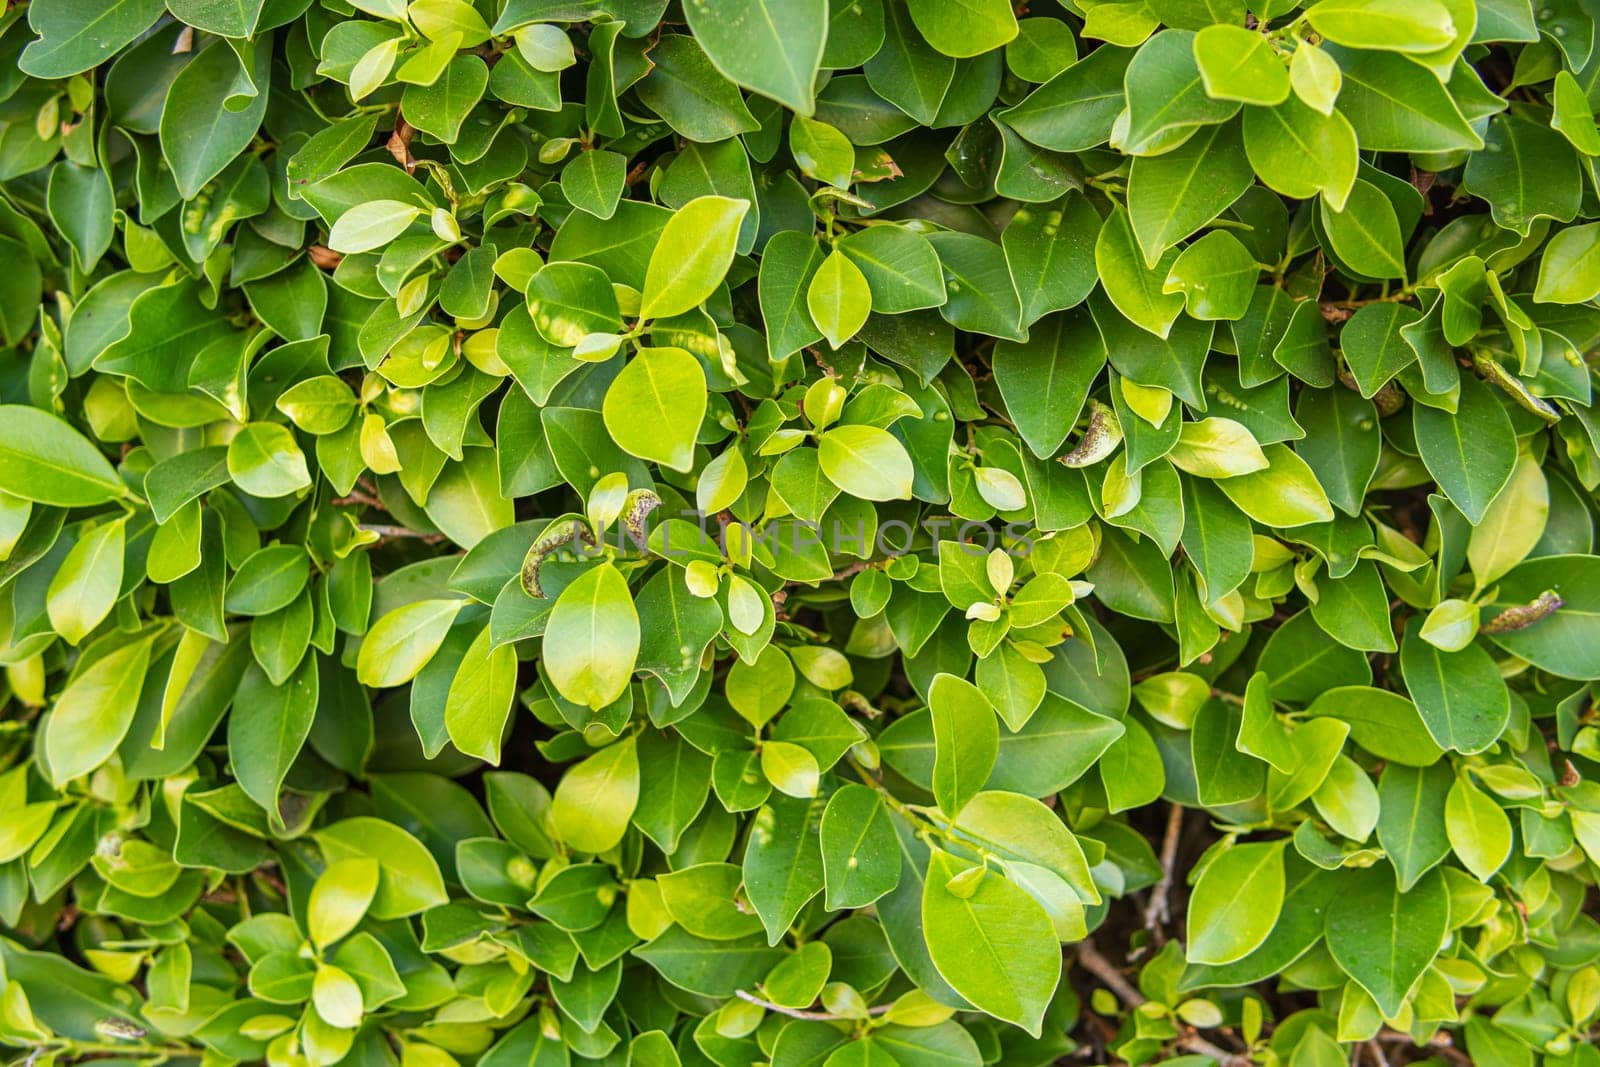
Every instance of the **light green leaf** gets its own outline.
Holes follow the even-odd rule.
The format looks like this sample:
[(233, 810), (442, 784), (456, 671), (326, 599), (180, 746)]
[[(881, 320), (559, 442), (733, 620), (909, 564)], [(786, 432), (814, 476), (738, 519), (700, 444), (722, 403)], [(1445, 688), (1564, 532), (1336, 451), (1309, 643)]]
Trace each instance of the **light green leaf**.
[(343, 859), (329, 864), (313, 885), (307, 906), (307, 928), (314, 945), (320, 950), (336, 942), (352, 931), (366, 913), (376, 895), (381, 869), (377, 859), (363, 856)]
[(707, 408), (707, 381), (699, 360), (681, 348), (641, 349), (624, 367), (606, 391), (602, 409), (606, 427), (613, 440), (626, 452), (685, 473), (693, 468), (695, 441)]
[(1018, 35), (1018, 25), (1008, 0), (908, 0), (908, 6), (914, 23), (921, 34), (934, 48), (945, 55), (961, 58), (974, 56), (1004, 46)]
[(366, 634), (357, 657), (357, 676), (363, 684), (381, 688), (401, 685), (413, 679), (431, 659), (440, 646), (465, 601), (455, 598), (436, 598), (416, 601), (393, 610), (380, 617)]
[(827, 478), (846, 493), (867, 500), (878, 501), (910, 499), (914, 474), (912, 461), (903, 444), (886, 430), (869, 425), (841, 425), (828, 430), (819, 437), (819, 464)]
[(725, 277), (733, 256), (741, 224), (750, 206), (748, 201), (717, 196), (700, 196), (681, 207), (667, 222), (649, 258), (640, 311), (641, 318), (666, 318), (690, 311), (707, 299)]
[(947, 674), (938, 674), (929, 687), (929, 706), (932, 718), (935, 753), (933, 769), (933, 791), (941, 809), (952, 818), (959, 814), (964, 805), (981, 790), (993, 768), (998, 751), (998, 721), (994, 708), (980, 690), (962, 678)]
[(1240, 960), (1265, 942), (1278, 919), (1285, 893), (1284, 850), (1286, 841), (1234, 844), (1217, 852), (1204, 867), (1188, 905), (1188, 960), (1193, 963), (1220, 965)]
[(25, 405), (0, 405), (0, 490), (20, 499), (61, 507), (81, 507), (105, 503), (125, 494), (126, 490), (102, 453), (73, 427), (55, 415)]
[(502, 736), (515, 699), (518, 663), (515, 648), (508, 643), (493, 647), (490, 627), (485, 626), (467, 649), (450, 684), (445, 703), (444, 723), (451, 742), (462, 752), (498, 766)]
[(76, 645), (106, 618), (120, 593), (123, 577), (126, 521), (114, 520), (100, 524), (82, 536), (73, 546), (50, 581), (46, 596), (46, 604), (51, 626), (71, 645)]
[(865, 275), (852, 259), (836, 248), (824, 260), (813, 276), (807, 290), (806, 303), (810, 316), (834, 350), (855, 335), (865, 323), (872, 308), (872, 293)]
[(1456, 31), (1448, 10), (1437, 0), (1410, 0), (1398, 5), (1387, 0), (1320, 0), (1306, 9), (1305, 18), (1320, 34), (1335, 42), (1352, 47), (1423, 53), (1434, 51), (1451, 43)]
[(133, 721), (145, 675), (150, 665), (152, 634), (131, 640), (100, 656), (69, 681), (56, 700), (40, 737), (49, 778), (57, 788), (98, 768), (118, 748)]
[(563, 775), (553, 797), (551, 813), (556, 831), (565, 844), (578, 852), (601, 853), (612, 849), (622, 840), (638, 802), (640, 771), (635, 737), (628, 736), (609, 745), (575, 765)]
[(1061, 953), (1050, 917), (1031, 895), (998, 873), (977, 867), (937, 848), (931, 852), (922, 897), (922, 926), (934, 966), (954, 990), (981, 1010), (1036, 1035), (1041, 1032), (1043, 1016), (1061, 974)]
[(1212, 416), (1199, 421), (1182, 423), (1177, 440), (1167, 455), (1171, 463), (1189, 474), (1210, 479), (1226, 479), (1266, 470), (1269, 465), (1267, 456), (1249, 429), (1238, 422), (1222, 416)]
[(1213, 24), (1199, 30), (1194, 39), (1194, 54), (1207, 95), (1217, 99), (1234, 100), (1249, 104), (1269, 107), (1282, 103), (1290, 94), (1290, 77), (1282, 60), (1265, 36), (1241, 26)]
[(359, 816), (345, 819), (316, 831), (314, 836), (329, 864), (352, 858), (370, 857), (379, 863), (378, 888), (368, 909), (372, 917), (381, 920), (401, 919), (447, 902), (448, 896), (438, 864), (422, 842), (400, 826), (376, 817)]
[(1459, 775), (1449, 794), (1445, 811), (1446, 828), (1452, 848), (1463, 864), (1482, 882), (1486, 883), (1510, 856), (1513, 842), (1511, 823), (1504, 810), (1483, 791), (1473, 784), (1466, 773)]
[(1292, 527), (1330, 521), (1334, 515), (1327, 496), (1309, 466), (1285, 444), (1270, 444), (1261, 449), (1269, 464), (1265, 469), (1220, 480), (1217, 484), (1234, 504), (1255, 520), (1269, 526)]
[(546, 678), (566, 700), (599, 711), (620, 697), (631, 679), (640, 643), (639, 618), (625, 579), (613, 564), (606, 561), (587, 570), (563, 590), (551, 613), (543, 641), (542, 660)]

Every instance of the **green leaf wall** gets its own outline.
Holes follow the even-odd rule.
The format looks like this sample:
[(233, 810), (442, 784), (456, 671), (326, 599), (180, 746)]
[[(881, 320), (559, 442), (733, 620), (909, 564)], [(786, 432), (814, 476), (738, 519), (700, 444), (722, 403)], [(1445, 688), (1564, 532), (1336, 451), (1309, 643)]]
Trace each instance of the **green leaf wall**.
[(0, 1032), (8, 1063), (300, 1067), (1038, 1067), (1057, 1062), (1308, 1067), (1356, 1062), (1598, 1067), (1600, 825), (1599, 415), (1593, 405), (1600, 313), (1600, 5), (1583, 0), (327, 0), (29, 0), (0, 16)]

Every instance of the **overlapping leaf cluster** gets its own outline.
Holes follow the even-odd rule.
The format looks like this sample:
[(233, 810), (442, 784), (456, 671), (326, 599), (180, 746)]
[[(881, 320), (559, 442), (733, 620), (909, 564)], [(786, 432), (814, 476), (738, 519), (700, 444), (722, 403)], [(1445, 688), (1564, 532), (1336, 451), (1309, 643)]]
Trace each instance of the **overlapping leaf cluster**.
[(1590, 687), (1600, 677), (1599, 430), (1591, 365), (1600, 330), (1600, 9), (1586, 0), (1048, 0), (1021, 11), (995, 0), (34, 0), (0, 19), (0, 663), (0, 1041), (27, 1063), (269, 1064), (1028, 1067), (1066, 1058), (1313, 1065), (1447, 1056), (1487, 1064), (1593, 1067), (1600, 996), (1600, 737)]

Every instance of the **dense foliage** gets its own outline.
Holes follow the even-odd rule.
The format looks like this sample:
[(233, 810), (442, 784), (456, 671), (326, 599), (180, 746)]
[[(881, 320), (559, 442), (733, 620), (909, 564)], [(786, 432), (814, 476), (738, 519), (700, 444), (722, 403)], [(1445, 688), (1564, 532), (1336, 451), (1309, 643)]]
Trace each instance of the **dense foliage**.
[(23, 1062), (560, 1067), (576, 1060), (658, 1067), (1033, 1067), (1068, 1058), (1315, 1065), (1416, 1060), (1593, 1067), (1600, 1000), (1600, 736), (1590, 686), (1600, 675), (1600, 424), (1589, 360), (1600, 341), (1600, 7), (1580, 0), (1059, 0), (563, 0), (31, 0), (0, 21), (0, 661), (0, 1039)]

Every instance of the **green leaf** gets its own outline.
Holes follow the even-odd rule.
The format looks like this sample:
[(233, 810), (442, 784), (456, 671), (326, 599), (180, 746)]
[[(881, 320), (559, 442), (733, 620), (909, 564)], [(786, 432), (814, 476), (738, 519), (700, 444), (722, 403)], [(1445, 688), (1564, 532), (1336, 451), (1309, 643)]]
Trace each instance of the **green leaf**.
[(329, 246), (335, 251), (350, 254), (370, 251), (385, 246), (407, 230), (424, 211), (415, 205), (396, 200), (376, 200), (355, 205), (340, 215), (329, 233)]
[(1453, 850), (1464, 865), (1482, 882), (1487, 883), (1493, 875), (1510, 857), (1513, 840), (1510, 820), (1500, 806), (1463, 774), (1458, 777), (1448, 796), (1445, 812), (1446, 830)]
[(366, 634), (357, 657), (357, 676), (363, 684), (376, 687), (400, 686), (414, 678), (431, 659), (440, 646), (464, 604), (463, 600), (452, 598), (421, 599), (395, 609), (381, 616)]
[(806, 305), (812, 320), (822, 332), (832, 349), (836, 350), (859, 331), (866, 321), (872, 306), (872, 293), (866, 276), (850, 257), (836, 248), (822, 262), (813, 276), (806, 293)]
[(1497, 741), (1508, 724), (1511, 711), (1509, 693), (1492, 658), (1479, 646), (1470, 644), (1458, 651), (1447, 652), (1420, 638), (1420, 622), (1414, 618), (1408, 625), (1401, 646), (1400, 664), (1407, 686), (1430, 734), (1441, 747), (1469, 754), (1485, 751)]
[(1220, 851), (1205, 866), (1189, 902), (1187, 959), (1197, 964), (1223, 965), (1241, 959), (1264, 943), (1278, 919), (1285, 893), (1284, 841), (1233, 845)]
[(1106, 360), (1105, 345), (1090, 316), (1078, 313), (1057, 313), (1032, 326), (1027, 342), (998, 341), (993, 356), (994, 375), (1013, 423), (1033, 454), (1042, 459), (1056, 455), (1077, 420), (1092, 386)]
[(1010, 5), (1004, 0), (908, 0), (908, 7), (917, 29), (933, 47), (943, 54), (959, 58), (975, 56), (1005, 45), (1017, 36), (1018, 26)]
[(311, 480), (305, 456), (289, 430), (279, 424), (259, 422), (247, 424), (228, 442), (227, 465), (229, 476), (242, 489), (255, 496), (271, 498), (294, 495), (310, 487)]
[(126, 546), (126, 522), (110, 521), (97, 526), (78, 539), (50, 581), (46, 596), (46, 606), (52, 628), (71, 645), (76, 645), (102, 622), (110, 612), (121, 590)]
[(551, 812), (555, 830), (562, 841), (577, 852), (602, 853), (614, 848), (622, 840), (636, 807), (639, 794), (640, 769), (635, 738), (629, 736), (610, 744), (582, 761), (563, 775), (554, 795)]
[(769, 946), (779, 944), (803, 907), (824, 888), (824, 868), (816, 825), (824, 810), (824, 800), (775, 796), (755, 814), (743, 859), (742, 874), (749, 901), (765, 927)]
[(1379, 780), (1380, 815), (1377, 827), (1378, 838), (1397, 876), (1400, 893), (1408, 893), (1427, 872), (1445, 857), (1450, 849), (1445, 820), (1446, 803), (1453, 779), (1449, 765), (1441, 761), (1422, 768), (1393, 765), (1385, 769)]
[(1269, 465), (1264, 469), (1228, 478), (1217, 483), (1230, 500), (1254, 520), (1270, 526), (1293, 527), (1329, 521), (1334, 517), (1326, 493), (1305, 461), (1286, 445), (1272, 444), (1261, 449)]
[(1410, 892), (1399, 889), (1386, 865), (1343, 872), (1327, 913), (1327, 945), (1338, 966), (1373, 997), (1384, 1016), (1393, 1017), (1399, 1012), (1407, 994), (1437, 954), (1448, 929), (1450, 918), (1449, 896), (1443, 877), (1437, 873), (1423, 880)]
[(1400, 54), (1376, 50), (1355, 50), (1336, 46), (1326, 50), (1342, 71), (1342, 87), (1338, 98), (1339, 110), (1352, 124), (1363, 150), (1441, 152), (1463, 149), (1475, 151), (1483, 147), (1483, 141), (1472, 129), (1448, 92), (1431, 71)]
[(1147, 268), (1154, 268), (1168, 249), (1215, 219), (1252, 184), (1253, 174), (1242, 148), (1239, 128), (1234, 122), (1202, 129), (1177, 148), (1158, 156), (1135, 157), (1130, 170), (1127, 195), (1128, 215)]
[(838, 243), (837, 249), (859, 268), (870, 289), (872, 311), (884, 314), (895, 314), (943, 305), (947, 296), (938, 256), (926, 238), (909, 228), (894, 225), (868, 227), (849, 235)]
[(112, 57), (137, 38), (162, 15), (164, 8), (162, 0), (46, 0), (27, 9), (28, 26), (41, 37), (29, 42), (17, 62), (19, 69), (30, 77), (42, 79), (66, 78), (90, 69)]
[(315, 657), (307, 656), (284, 684), (275, 686), (258, 664), (252, 664), (240, 681), (234, 709), (228, 720), (228, 751), (239, 784), (246, 794), (266, 811), (272, 824), (280, 824), (279, 800), (283, 783), (310, 733), (317, 708), (319, 693), (319, 674)]
[(1152, 267), (1147, 267), (1127, 211), (1120, 208), (1114, 210), (1100, 231), (1096, 244), (1095, 259), (1106, 294), (1121, 314), (1147, 332), (1166, 339), (1183, 309), (1185, 301), (1182, 295), (1164, 292), (1164, 282), (1177, 255), (1170, 252)]
[(126, 642), (99, 655), (76, 674), (57, 697), (41, 736), (47, 774), (57, 788), (96, 769), (114, 753), (133, 722), (142, 685), (151, 661), (153, 634)]
[[(272, 47), (250, 47), (243, 50), (250, 62), (247, 70), (232, 48), (217, 40), (201, 48), (195, 58), (185, 65), (173, 81), (160, 116), (160, 146), (182, 197), (192, 199), (249, 145), (265, 114), (269, 98)], [(238, 78), (245, 78), (255, 89), (242, 108), (228, 106)]]
[(869, 425), (841, 425), (828, 430), (818, 438), (818, 458), (822, 471), (831, 482), (850, 495), (873, 501), (909, 499), (912, 494), (914, 471), (911, 459), (903, 444), (886, 430)]
[(854, 147), (844, 134), (830, 125), (797, 115), (791, 124), (789, 134), (789, 146), (797, 164), (803, 173), (825, 184), (841, 189), (848, 188), (855, 170), (856, 159)]
[(1358, 273), (1375, 278), (1404, 278), (1406, 274), (1400, 228), (1392, 203), (1375, 185), (1357, 178), (1341, 210), (1324, 212), (1321, 217), (1334, 253)]
[(826, 904), (830, 911), (864, 907), (896, 888), (901, 876), (900, 856), (888, 810), (879, 794), (865, 785), (845, 784), (829, 799), (821, 820), (819, 838), (826, 891)]
[(717, 196), (702, 196), (691, 201), (669, 218), (649, 258), (640, 311), (642, 318), (666, 318), (690, 311), (707, 299), (722, 281), (732, 260), (740, 226), (749, 208), (749, 202)]
[(352, 857), (329, 864), (312, 888), (307, 907), (307, 928), (313, 944), (320, 950), (342, 939), (358, 925), (376, 895), (381, 869), (378, 861), (370, 857)]
[(83, 507), (109, 502), (127, 492), (109, 463), (92, 443), (59, 417), (25, 405), (0, 405), (0, 490), (18, 498), (61, 507)]
[(1467, 558), (1477, 585), (1484, 588), (1509, 571), (1534, 551), (1546, 529), (1550, 508), (1548, 483), (1538, 464), (1530, 455), (1519, 455), (1510, 479), (1490, 503), (1481, 522), (1473, 527), (1467, 546)]
[(444, 723), (451, 741), (459, 751), (496, 765), (500, 762), (501, 740), (515, 699), (518, 663), (515, 649), (510, 645), (492, 646), (490, 627), (485, 626), (467, 649), (450, 684), (445, 704)]
[(1195, 54), (1193, 31), (1169, 28), (1156, 34), (1141, 46), (1127, 68), (1125, 83), (1128, 109), (1127, 132), (1119, 148), (1135, 155), (1151, 154), (1172, 146), (1174, 137), (1195, 127), (1225, 122), (1241, 107), (1236, 101), (1213, 99), (1207, 95)]
[(705, 414), (707, 403), (706, 376), (697, 358), (680, 348), (644, 348), (624, 366), (605, 393), (603, 411), (606, 428), (615, 442), (628, 453), (685, 473), (693, 467), (695, 441)]
[(1553, 235), (1543, 251), (1533, 298), (1535, 302), (1567, 304), (1587, 302), (1600, 294), (1600, 222), (1564, 228)]
[(776, 3), (771, 0), (753, 0), (749, 4), (732, 0), (707, 0), (684, 9), (692, 32), (718, 69), (734, 82), (779, 102), (802, 115), (811, 116), (814, 106), (813, 87), (827, 35), (827, 4), (822, 0)]
[(1577, 152), (1565, 138), (1547, 126), (1510, 114), (1501, 114), (1490, 120), (1484, 151), (1472, 154), (1464, 174), (1464, 181), (1471, 190), (1488, 201), (1495, 224), (1526, 237), (1536, 221), (1544, 217), (1569, 222), (1578, 212), (1583, 191)]
[(974, 843), (991, 855), (1005, 862), (1009, 870), (1039, 869), (1029, 871), (1032, 882), (1045, 872), (1066, 885), (1071, 895), (1084, 904), (1100, 903), (1100, 893), (1094, 883), (1082, 847), (1058, 816), (1041, 802), (1017, 793), (1001, 791), (984, 791), (974, 795), (951, 824), (962, 838)]
[(990, 1015), (1019, 1026), (1036, 1036), (1041, 1032), (1044, 1013), (1061, 975), (1061, 954), (1049, 915), (1028, 893), (999, 874), (975, 866), (936, 848), (930, 855), (922, 899), (922, 922), (930, 955), (939, 973), (959, 994)]
[[(614, 215), (624, 187), (628, 162), (627, 157), (619, 153), (603, 150), (583, 152), (561, 171), (562, 191), (574, 206), (605, 221)], [(569, 66), (572, 61), (571, 43), (564, 33), (556, 33), (566, 45), (565, 53)], [(545, 25), (529, 29), (556, 30), (553, 26)], [(519, 34), (518, 42), (521, 49), (523, 38)]]
[(1473, 376), (1462, 376), (1458, 404), (1454, 413), (1419, 404), (1413, 406), (1413, 429), (1422, 460), (1451, 502), (1474, 524), (1481, 522), (1492, 502), (1510, 480), (1517, 461), (1516, 437), (1507, 413), (1490, 389)]
[(379, 818), (360, 816), (345, 819), (316, 831), (314, 836), (329, 864), (364, 856), (379, 863), (378, 889), (367, 909), (373, 918), (383, 920), (406, 918), (445, 903), (449, 899), (437, 862), (420, 841), (405, 829)]
[(965, 680), (949, 674), (940, 674), (933, 679), (929, 689), (929, 706), (932, 718), (935, 753), (933, 772), (933, 791), (940, 808), (953, 818), (983, 786), (992, 771), (998, 751), (998, 723), (994, 708), (980, 690)]
[(1215, 415), (1196, 422), (1184, 423), (1167, 457), (1179, 469), (1199, 477), (1214, 479), (1225, 479), (1267, 470), (1269, 466), (1268, 458), (1248, 428), (1232, 419)]
[(1021, 305), (1021, 324), (1030, 326), (1047, 313), (1079, 305), (1097, 284), (1094, 251), (1102, 220), (1094, 206), (1082, 194), (1070, 194), (1061, 201), (1042, 207), (1023, 205), (1013, 216), (1000, 237), (1008, 270)]
[(630, 683), (640, 644), (639, 618), (627, 582), (609, 561), (587, 569), (560, 593), (546, 625), (542, 654), (545, 676), (567, 701), (598, 711), (618, 699)]
[(1284, 102), (1290, 94), (1289, 73), (1271, 44), (1260, 34), (1236, 25), (1210, 25), (1198, 30), (1193, 43), (1195, 58), (1207, 95), (1215, 99), (1234, 100), (1248, 104), (1270, 107)]
[(1224, 231), (1213, 230), (1189, 244), (1172, 263), (1163, 285), (1163, 292), (1181, 292), (1185, 299), (1185, 310), (1192, 318), (1211, 320), (1240, 320), (1247, 314), (1261, 269), (1247, 248), (1236, 238)]
[(545, 339), (559, 347), (572, 348), (594, 333), (616, 333), (622, 330), (622, 322), (615, 295), (605, 272), (589, 264), (557, 262), (546, 266), (535, 274), (527, 286), (527, 306), (536, 328)]
[(1359, 162), (1357, 132), (1341, 111), (1321, 111), (1293, 97), (1272, 108), (1248, 108), (1243, 119), (1244, 148), (1251, 166), (1266, 186), (1287, 196), (1305, 200), (1320, 194), (1331, 210), (1344, 211), (1357, 178)]

